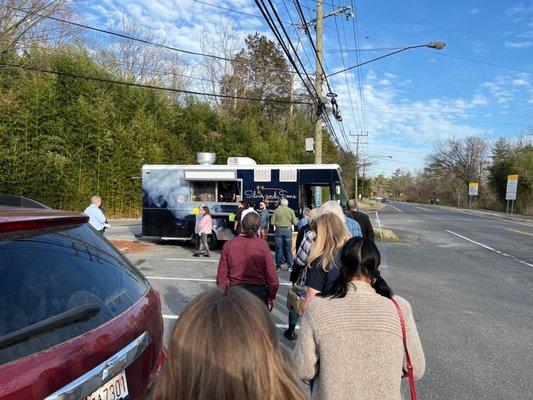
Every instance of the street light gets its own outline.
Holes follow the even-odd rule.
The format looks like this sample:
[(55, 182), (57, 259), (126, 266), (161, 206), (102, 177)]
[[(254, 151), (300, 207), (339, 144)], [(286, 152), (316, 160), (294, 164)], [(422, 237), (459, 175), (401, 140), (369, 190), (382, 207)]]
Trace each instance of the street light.
[(445, 47), (446, 43), (442, 41), (435, 41), (424, 44), (404, 47), (395, 51), (381, 56), (344, 69), (333, 73), (326, 76), (326, 78), (357, 68), (364, 65), (381, 59), (407, 50), (418, 48), (425, 47), (438, 50), (442, 50)]

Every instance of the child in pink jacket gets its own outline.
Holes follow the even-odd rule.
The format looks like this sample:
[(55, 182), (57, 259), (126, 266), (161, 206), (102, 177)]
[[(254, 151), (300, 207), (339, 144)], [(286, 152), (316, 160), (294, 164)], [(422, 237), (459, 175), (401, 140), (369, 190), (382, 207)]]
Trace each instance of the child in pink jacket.
[(203, 215), (198, 223), (198, 233), (200, 236), (200, 240), (198, 249), (194, 256), (199, 257), (203, 252), (205, 257), (210, 257), (209, 248), (207, 241), (207, 235), (210, 235), (212, 231), (212, 220), (210, 212), (208, 206), (202, 206), (200, 211)]

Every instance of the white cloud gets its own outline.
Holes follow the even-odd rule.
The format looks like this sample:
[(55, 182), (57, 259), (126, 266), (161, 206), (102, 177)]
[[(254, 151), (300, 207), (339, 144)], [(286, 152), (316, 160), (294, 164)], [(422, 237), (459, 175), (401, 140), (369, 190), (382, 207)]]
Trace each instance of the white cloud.
[(513, 85), (516, 86), (528, 86), (529, 84), (529, 82), (527, 80), (523, 79), (519, 78), (521, 79), (514, 79), (512, 82)]
[(378, 84), (385, 86), (391, 85), (390, 84), (391, 82), (387, 79), (382, 79), (378, 81)]
[(533, 41), (514, 42), (510, 42), (506, 41), (505, 43), (505, 47), (515, 49), (521, 49), (528, 48), (532, 46), (533, 46)]
[(533, 38), (533, 30), (529, 30), (525, 31), (516, 35), (517, 38), (524, 38), (528, 39)]
[(533, 12), (533, 5), (525, 5), (522, 3), (518, 3), (513, 5), (505, 11), (506, 16), (524, 15)]
[(469, 14), (475, 15), (479, 13), (480, 11), (480, 9), (478, 8), (474, 8), (469, 11), (471, 13)]

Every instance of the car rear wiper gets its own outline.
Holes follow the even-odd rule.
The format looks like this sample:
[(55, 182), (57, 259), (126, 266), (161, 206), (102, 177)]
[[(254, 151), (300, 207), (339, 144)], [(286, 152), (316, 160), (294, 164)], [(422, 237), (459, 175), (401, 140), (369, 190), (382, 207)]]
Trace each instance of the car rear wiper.
[(94, 304), (89, 304), (77, 307), (76, 307), (26, 327), (16, 331), (0, 337), (0, 350), (19, 342), (25, 341), (31, 338), (60, 328), (77, 322), (88, 320), (98, 314), (101, 308), (100, 305)]

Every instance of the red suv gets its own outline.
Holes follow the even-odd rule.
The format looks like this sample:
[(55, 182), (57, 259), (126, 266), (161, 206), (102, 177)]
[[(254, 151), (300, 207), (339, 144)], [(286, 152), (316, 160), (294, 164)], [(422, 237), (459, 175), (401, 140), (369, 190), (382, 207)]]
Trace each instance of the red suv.
[(163, 345), (163, 326), (159, 296), (137, 269), (101, 235), (88, 225), (88, 217), (82, 214), (52, 210), (33, 201), (0, 194), (0, 204), (0, 400), (43, 399), (77, 399), (98, 400), (143, 399), (148, 396), (166, 357)]

